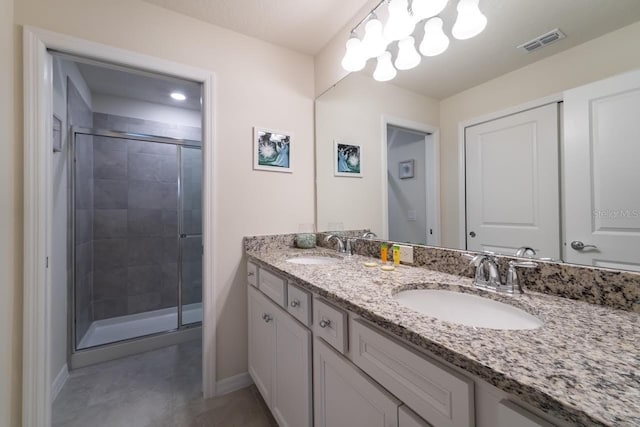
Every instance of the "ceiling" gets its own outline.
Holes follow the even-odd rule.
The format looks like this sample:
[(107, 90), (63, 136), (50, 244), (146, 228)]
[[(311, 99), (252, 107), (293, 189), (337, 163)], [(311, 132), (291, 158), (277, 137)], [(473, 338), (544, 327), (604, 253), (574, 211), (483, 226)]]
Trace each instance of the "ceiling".
[(314, 55), (319, 52), (342, 27), (366, 4), (368, 0), (144, 0), (151, 3), (197, 19), (307, 54)]
[[(461, 41), (451, 38), (450, 48), (443, 55), (423, 59), (420, 66), (412, 70), (399, 72), (392, 84), (436, 98), (442, 99), (632, 23), (640, 20), (640, 0), (480, 0), (480, 8), (489, 20), (484, 32), (470, 40)], [(180, 13), (301, 52), (315, 55), (366, 5), (374, 2), (365, 0), (144, 0)], [(515, 47), (555, 28), (562, 30), (568, 37), (535, 52), (528, 53)], [(445, 22), (445, 31), (449, 36), (456, 16), (457, 0), (451, 0), (441, 15)], [(375, 60), (371, 60), (363, 72), (371, 75), (375, 66)], [(416, 39), (421, 40), (423, 30), (419, 27)], [(382, 9), (379, 17), (384, 18), (386, 14)], [(391, 47), (392, 52), (395, 58), (395, 47)]]
[[(93, 94), (101, 94), (132, 99), (200, 111), (201, 107), (201, 89), (199, 83), (141, 71), (126, 69), (116, 66), (104, 64), (76, 62), (78, 67), (89, 88)], [(176, 101), (169, 96), (173, 92), (183, 93), (187, 98), (183, 101)]]

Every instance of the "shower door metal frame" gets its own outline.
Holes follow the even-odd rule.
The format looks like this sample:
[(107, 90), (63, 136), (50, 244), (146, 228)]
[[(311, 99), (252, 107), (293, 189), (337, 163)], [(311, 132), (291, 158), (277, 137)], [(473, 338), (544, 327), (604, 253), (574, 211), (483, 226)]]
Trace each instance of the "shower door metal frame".
[[(74, 368), (74, 355), (107, 348), (113, 345), (134, 342), (146, 339), (150, 339), (169, 334), (174, 334), (182, 330), (202, 327), (202, 321), (183, 325), (182, 291), (183, 280), (182, 276), (183, 238), (188, 237), (183, 232), (183, 218), (182, 209), (183, 203), (182, 178), (183, 174), (182, 155), (182, 147), (203, 150), (200, 141), (185, 139), (156, 136), (151, 135), (72, 126), (69, 133), (69, 142), (70, 174), (71, 182), (68, 209), (71, 220), (70, 234), (70, 257), (72, 265), (70, 272), (70, 291), (68, 295), (68, 315), (70, 320), (68, 326), (69, 340), (68, 363), (70, 367)], [(75, 303), (76, 291), (76, 246), (75, 241), (76, 219), (75, 215), (76, 205), (75, 195), (76, 185), (76, 141), (77, 135), (85, 135), (174, 145), (178, 147), (176, 159), (178, 163), (177, 190), (178, 251), (177, 310), (178, 308), (177, 325), (175, 329), (160, 332), (107, 343), (82, 349), (77, 348), (78, 344), (76, 334), (76, 307)], [(90, 363), (81, 362), (82, 366)]]

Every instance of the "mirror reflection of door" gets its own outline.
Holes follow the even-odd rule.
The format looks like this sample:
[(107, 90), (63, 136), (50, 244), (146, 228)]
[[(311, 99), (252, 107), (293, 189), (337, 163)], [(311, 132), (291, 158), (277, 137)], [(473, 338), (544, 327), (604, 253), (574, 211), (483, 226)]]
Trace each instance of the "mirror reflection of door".
[(388, 191), (388, 238), (393, 241), (427, 245), (440, 244), (434, 240), (438, 237), (435, 232), (437, 217), (432, 210), (436, 206), (435, 145), (432, 135), (424, 132), (388, 125), (387, 130), (387, 169)]
[(638, 252), (640, 241), (640, 170), (637, 163), (640, 158), (640, 123), (637, 118), (640, 107), (640, 71), (635, 71), (583, 86), (566, 92), (564, 109), (565, 115), (564, 173), (565, 211), (565, 260), (569, 262), (611, 268), (640, 271)]
[(559, 181), (558, 104), (554, 103), (466, 128), (465, 137), (466, 181), (466, 215), (467, 249), (477, 251), (489, 251), (505, 254), (515, 254), (519, 247), (534, 248), (537, 257), (560, 258), (560, 243), (558, 238), (560, 230)]

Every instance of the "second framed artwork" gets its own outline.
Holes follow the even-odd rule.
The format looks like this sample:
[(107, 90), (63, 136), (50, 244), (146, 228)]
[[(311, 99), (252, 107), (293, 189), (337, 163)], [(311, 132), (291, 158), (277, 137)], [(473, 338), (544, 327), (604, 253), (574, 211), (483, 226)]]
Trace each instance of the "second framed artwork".
[(272, 130), (258, 127), (254, 127), (254, 159), (253, 170), (259, 170), (292, 173), (293, 168), (291, 144), (293, 135), (289, 132)]
[(362, 146), (335, 140), (334, 145), (333, 161), (334, 165), (334, 176), (351, 177), (362, 177)]

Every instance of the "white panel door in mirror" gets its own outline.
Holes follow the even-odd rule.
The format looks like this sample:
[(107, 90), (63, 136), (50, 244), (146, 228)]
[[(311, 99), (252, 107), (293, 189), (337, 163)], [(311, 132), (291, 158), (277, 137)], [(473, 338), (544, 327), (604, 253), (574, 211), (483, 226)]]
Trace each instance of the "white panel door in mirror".
[(559, 159), (558, 130), (558, 107), (556, 103), (544, 106), (467, 128), (465, 134), (467, 237), (467, 248), (471, 250), (487, 250), (505, 254), (514, 254), (519, 247), (527, 246), (534, 249), (539, 257), (560, 258), (559, 232), (560, 228), (558, 163)]
[(640, 256), (637, 250), (640, 245), (640, 169), (640, 122), (637, 115), (640, 110), (640, 70), (590, 84), (565, 93), (565, 166), (564, 175), (566, 199), (564, 208), (566, 213), (565, 240), (566, 260), (570, 262), (612, 268), (640, 271)]

